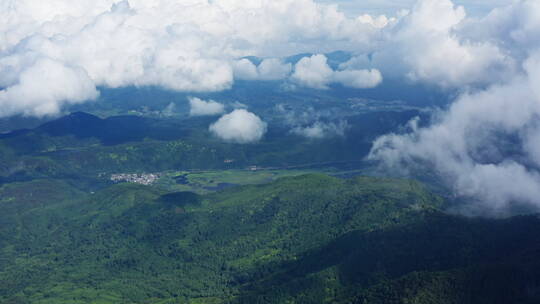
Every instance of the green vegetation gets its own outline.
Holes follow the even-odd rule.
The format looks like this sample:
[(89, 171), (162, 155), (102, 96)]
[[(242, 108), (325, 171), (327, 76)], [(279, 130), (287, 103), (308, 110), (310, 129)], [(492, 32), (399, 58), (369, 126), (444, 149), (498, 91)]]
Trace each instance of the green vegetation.
[[(212, 171), (174, 171), (163, 174), (155, 185), (170, 191), (189, 191), (201, 194), (204, 194), (240, 185), (265, 184), (283, 177), (296, 176), (310, 173), (323, 172), (327, 174), (334, 175), (340, 174), (344, 171), (336, 170), (331, 167), (317, 170), (312, 169), (294, 170), (252, 169), (254, 170), (246, 169), (216, 170)], [(347, 174), (351, 174), (351, 171), (346, 171)], [(358, 174), (359, 171), (352, 171)]]
[[(540, 302), (540, 234), (540, 219), (536, 216), (525, 216), (502, 220), (467, 218), (443, 212), (445, 202), (418, 183), (409, 180), (357, 177), (364, 165), (353, 161), (363, 158), (375, 134), (386, 133), (418, 113), (411, 111), (347, 117), (352, 126), (343, 137), (316, 139), (301, 138), (278, 126), (273, 125), (263, 142), (241, 146), (221, 142), (208, 134), (207, 127), (213, 118), (160, 119), (130, 116), (102, 118), (83, 113), (75, 113), (33, 129), (0, 135), (0, 303), (19, 304), (97, 303), (158, 304), (356, 303), (365, 304), (390, 303), (410, 304), (445, 303), (515, 303), (530, 304)], [(118, 173), (161, 173), (153, 186), (123, 183), (113, 185), (109, 175)], [(329, 175), (352, 177), (343, 180)], [(266, 106), (265, 115), (273, 111)]]
[(34, 129), (17, 131), (0, 135), (0, 184), (5, 183), (47, 178), (73, 180), (85, 184), (88, 189), (100, 188), (110, 174), (151, 172), (244, 169), (250, 166), (258, 166), (276, 170), (291, 169), (301, 170), (323, 164), (341, 162), (340, 166), (350, 166), (357, 170), (358, 163), (370, 149), (373, 138), (396, 128), (419, 113), (415, 111), (366, 113), (348, 118), (354, 124), (345, 135), (318, 139), (305, 138), (291, 133), (290, 126), (273, 125), (263, 140), (255, 144), (239, 145), (224, 142), (210, 134), (208, 127), (216, 118), (165, 118), (161, 119), (133, 116), (115, 116), (104, 119), (85, 113), (77, 112), (42, 125)]
[[(421, 184), (412, 181), (361, 177), (350, 179), (340, 179), (319, 174), (281, 178), (269, 184), (241, 186), (202, 195), (183, 191), (170, 192), (157, 187), (128, 184), (114, 185), (93, 193), (80, 191), (67, 181), (39, 180), (6, 184), (0, 188), (0, 294), (1, 303), (282, 303), (537, 303), (540, 299), (540, 263), (536, 260), (540, 247), (540, 220), (534, 216), (497, 220), (471, 219), (440, 213), (443, 200), (429, 193)], [(210, 173), (197, 178), (215, 178)]]

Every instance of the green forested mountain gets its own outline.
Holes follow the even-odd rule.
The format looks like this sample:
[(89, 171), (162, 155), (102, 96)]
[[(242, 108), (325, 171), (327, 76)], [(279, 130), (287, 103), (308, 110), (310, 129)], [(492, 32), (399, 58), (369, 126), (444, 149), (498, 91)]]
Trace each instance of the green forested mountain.
[(267, 167), (284, 167), (318, 163), (358, 161), (368, 153), (375, 136), (389, 132), (419, 113), (413, 110), (402, 112), (385, 111), (353, 115), (348, 118), (352, 123), (344, 136), (314, 139), (301, 137), (292, 133), (280, 124), (270, 125), (268, 134), (261, 142), (245, 145), (224, 142), (211, 134), (207, 128), (216, 118), (198, 117), (186, 119), (161, 119), (133, 116), (114, 116), (103, 119), (83, 112), (76, 112), (46, 123), (34, 129), (22, 130), (0, 135), (0, 183), (32, 180), (37, 178), (74, 179), (81, 183), (81, 179), (88, 183), (101, 183), (100, 177), (114, 173), (137, 172), (159, 172), (169, 170), (215, 170), (245, 168), (252, 165)]
[(535, 215), (501, 220), (473, 219), (441, 213), (443, 201), (414, 181), (360, 177), (352, 179), (340, 179), (314, 174), (281, 179), (270, 184), (238, 187), (201, 196), (190, 192), (169, 193), (156, 187), (128, 184), (114, 185), (94, 193), (83, 192), (60, 180), (38, 180), (3, 185), (0, 189), (0, 303), (318, 303), (538, 303), (540, 299), (540, 263), (537, 259), (540, 248), (540, 220)]
[(0, 0), (0, 304), (540, 304), (540, 0)]

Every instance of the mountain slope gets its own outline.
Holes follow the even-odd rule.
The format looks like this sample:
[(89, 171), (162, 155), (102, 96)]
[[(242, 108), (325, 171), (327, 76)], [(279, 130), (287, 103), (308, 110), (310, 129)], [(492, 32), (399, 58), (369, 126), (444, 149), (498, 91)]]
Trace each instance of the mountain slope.
[[(29, 182), (0, 188), (1, 223), (11, 226), (10, 233), (0, 235), (0, 303), (317, 303), (443, 303), (432, 299), (444, 300), (448, 303), (485, 303), (469, 296), (466, 286), (487, 283), (478, 295), (490, 299), (507, 299), (540, 286), (537, 281), (525, 279), (539, 272), (534, 259), (522, 260), (538, 251), (540, 222), (535, 216), (504, 221), (469, 219), (444, 214), (438, 211), (442, 202), (416, 182), (362, 177), (346, 180), (320, 175), (307, 175), (281, 179), (271, 184), (239, 187), (203, 196), (190, 193), (168, 193), (152, 187), (128, 184), (118, 184), (93, 194), (83, 194), (61, 182), (49, 186), (67, 198), (62, 199)], [(486, 274), (493, 269), (507, 269), (515, 276), (505, 280), (485, 280)], [(12, 194), (33, 189), (44, 199), (39, 203), (22, 205), (28, 199), (23, 195), (19, 198)], [(500, 295), (502, 283), (512, 287), (505, 298)], [(532, 291), (520, 304), (538, 297)], [(524, 273), (517, 260), (528, 267)], [(480, 268), (475, 277), (468, 274)]]

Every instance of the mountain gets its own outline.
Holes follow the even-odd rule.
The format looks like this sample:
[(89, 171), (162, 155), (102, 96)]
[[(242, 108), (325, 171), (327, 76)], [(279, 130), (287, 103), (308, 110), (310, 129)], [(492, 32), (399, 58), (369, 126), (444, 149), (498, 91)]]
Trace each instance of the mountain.
[(201, 196), (187, 191), (170, 193), (160, 188), (130, 184), (118, 184), (93, 193), (83, 192), (60, 180), (37, 180), (3, 185), (0, 189), (1, 226), (0, 243), (0, 303), (345, 303), (537, 303), (540, 299), (540, 263), (536, 258), (540, 250), (540, 218), (533, 216), (496, 220), (467, 218), (442, 212), (444, 202), (415, 181), (363, 177), (340, 179), (318, 174), (279, 179), (269, 184), (237, 187)]
[[(87, 184), (100, 183), (98, 176), (105, 176), (116, 173), (151, 172), (161, 172), (169, 170), (192, 170), (241, 169), (251, 166), (281, 168), (338, 162), (360, 162), (369, 151), (373, 141), (377, 136), (397, 130), (410, 119), (421, 114), (415, 110), (392, 111), (387, 110), (352, 115), (340, 122), (344, 127), (343, 133), (321, 138), (306, 138), (293, 133), (291, 127), (269, 119), (268, 132), (261, 141), (245, 145), (238, 145), (220, 140), (208, 132), (208, 126), (217, 118), (209, 117), (181, 119), (157, 118), (134, 116), (111, 116), (103, 119), (88, 113), (76, 112), (46, 123), (36, 128), (16, 131), (0, 136), (0, 183), (46, 178), (85, 180)], [(332, 123), (331, 119), (321, 121), (323, 123)], [(235, 160), (231, 164), (225, 160)]]
[[(178, 139), (186, 135), (184, 128), (176, 124), (169, 126), (162, 122), (153, 119), (131, 115), (118, 116), (114, 116), (103, 119), (93, 115), (83, 112), (75, 112), (68, 115), (42, 125), (34, 131), (44, 133), (50, 136), (73, 136), (79, 139), (91, 138), (95, 138), (105, 145), (114, 145), (136, 141), (141, 141), (147, 138), (162, 140), (171, 140)], [(173, 128), (176, 128), (175, 133), (171, 132)]]

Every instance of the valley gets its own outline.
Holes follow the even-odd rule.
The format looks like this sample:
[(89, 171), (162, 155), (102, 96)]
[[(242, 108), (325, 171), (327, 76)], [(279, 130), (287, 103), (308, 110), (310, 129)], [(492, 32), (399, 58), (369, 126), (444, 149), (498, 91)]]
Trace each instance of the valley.
[[(377, 166), (362, 159), (369, 150), (368, 139), (375, 135), (368, 133), (363, 141), (353, 127), (342, 138), (302, 139), (291, 133), (271, 135), (260, 143), (238, 146), (200, 135), (201, 128), (190, 121), (121, 116), (102, 119), (86, 113), (76, 112), (36, 128), (4, 134), (0, 139), (2, 163), (0, 193), (0, 232), (0, 302), (17, 304), (128, 303), (230, 303), (507, 303), (521, 297), (520, 303), (534, 303), (538, 296), (540, 265), (534, 258), (540, 240), (534, 232), (540, 229), (540, 219), (533, 215), (496, 220), (464, 217), (446, 212), (450, 201), (432, 192), (447, 193), (436, 184), (426, 185), (410, 180), (377, 177)], [(414, 114), (376, 112), (362, 118), (398, 128)]]
[(540, 51), (540, 0), (382, 0), (374, 1), (316, 0), (52, 0), (0, 0), (0, 304), (540, 304)]

